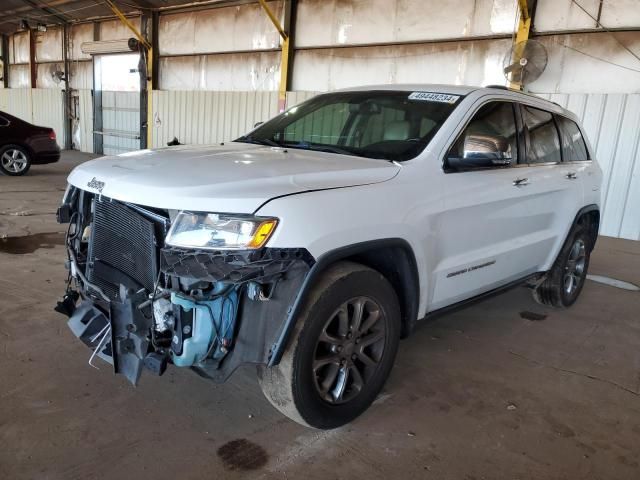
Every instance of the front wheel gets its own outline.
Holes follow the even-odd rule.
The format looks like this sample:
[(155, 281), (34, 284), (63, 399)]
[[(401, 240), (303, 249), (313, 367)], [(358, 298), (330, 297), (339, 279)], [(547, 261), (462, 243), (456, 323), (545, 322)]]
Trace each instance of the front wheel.
[(362, 265), (349, 262), (340, 262), (327, 270), (310, 293), (306, 305), (297, 321), (294, 337), (277, 366), (259, 368), (259, 381), (266, 398), (282, 413), (302, 425), (323, 429), (334, 428), (348, 423), (366, 410), (378, 394), (390, 372), (396, 355), (400, 336), (400, 311), (396, 294), (389, 282), (378, 272)]

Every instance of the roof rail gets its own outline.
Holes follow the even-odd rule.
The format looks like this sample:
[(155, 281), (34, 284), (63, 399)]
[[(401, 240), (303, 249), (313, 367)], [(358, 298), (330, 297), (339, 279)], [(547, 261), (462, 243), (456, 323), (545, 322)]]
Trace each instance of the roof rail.
[(505, 90), (512, 91), (520, 91), (518, 90), (512, 89), (506, 86), (502, 85), (487, 85), (487, 86), (483, 88), (489, 88)]
[(503, 90), (519, 93), (537, 98), (548, 102), (556, 105), (559, 107), (564, 109), (564, 107), (558, 103), (552, 100), (543, 99), (537, 95), (510, 88), (506, 86), (500, 85), (488, 85), (483, 88), (487, 88)]

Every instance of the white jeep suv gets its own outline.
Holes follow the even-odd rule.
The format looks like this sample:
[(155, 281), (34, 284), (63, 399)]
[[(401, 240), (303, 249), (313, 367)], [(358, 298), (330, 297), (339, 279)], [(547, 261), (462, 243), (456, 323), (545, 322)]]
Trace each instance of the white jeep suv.
[(179, 146), (135, 152), (86, 162), (74, 169), (57, 218), (69, 226), (67, 238), (69, 281), (65, 296), (55, 309), (70, 316), (71, 331), (93, 349), (90, 363), (100, 356), (135, 384), (144, 367), (160, 376), (168, 365), (190, 368), (202, 376), (222, 383), (241, 365), (257, 364), (259, 382), (270, 403), (295, 421), (315, 428), (332, 428), (349, 422), (370, 406), (391, 371), (400, 338), (411, 334), (419, 320), (518, 284), (529, 284), (538, 302), (564, 308), (575, 302), (584, 284), (590, 256), (598, 233), (601, 172), (576, 117), (556, 104), (508, 89), (434, 85), (391, 86), (352, 89), (320, 95), (292, 108), (231, 143), (208, 146)]

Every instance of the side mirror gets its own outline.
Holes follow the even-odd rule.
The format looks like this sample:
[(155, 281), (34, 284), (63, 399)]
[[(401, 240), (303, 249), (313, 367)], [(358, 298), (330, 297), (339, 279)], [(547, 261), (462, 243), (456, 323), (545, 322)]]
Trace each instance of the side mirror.
[(510, 165), (513, 158), (509, 141), (504, 137), (496, 135), (474, 134), (470, 134), (465, 137), (463, 148), (462, 157), (457, 156), (452, 151), (447, 158), (448, 167), (455, 170), (459, 170), (480, 168), (501, 167)]

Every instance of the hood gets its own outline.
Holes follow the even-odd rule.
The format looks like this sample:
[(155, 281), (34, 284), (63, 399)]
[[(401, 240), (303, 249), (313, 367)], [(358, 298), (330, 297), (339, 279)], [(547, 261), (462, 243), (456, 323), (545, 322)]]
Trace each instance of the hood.
[(400, 169), (398, 165), (387, 161), (306, 150), (271, 147), (235, 142), (222, 145), (206, 146), (182, 146), (132, 152), (116, 156), (103, 157), (81, 164), (72, 171), (67, 180), (78, 188), (119, 200), (154, 208), (239, 213), (252, 213), (267, 201), (275, 197), (308, 191), (355, 186), (384, 182), (394, 177)]

